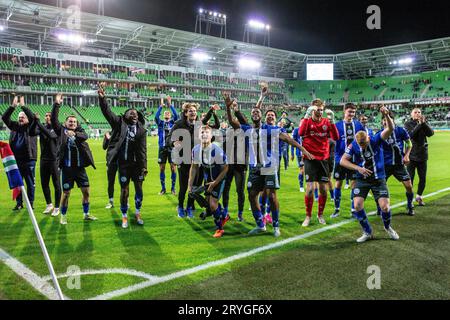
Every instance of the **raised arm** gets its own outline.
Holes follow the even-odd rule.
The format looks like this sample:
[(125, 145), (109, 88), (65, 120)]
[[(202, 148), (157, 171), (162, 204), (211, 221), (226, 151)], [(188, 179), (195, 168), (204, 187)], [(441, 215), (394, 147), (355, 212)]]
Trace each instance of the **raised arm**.
[(104, 116), (113, 129), (120, 124), (120, 117), (113, 113), (108, 105), (106, 100), (106, 96), (104, 90), (104, 83), (100, 83), (98, 91), (99, 103), (102, 112)]
[(279, 139), (285, 142), (294, 147), (298, 148), (302, 151), (303, 155), (307, 157), (309, 160), (313, 160), (314, 158), (314, 156), (310, 153), (301, 145), (286, 133), (282, 132), (280, 132), (279, 137)]
[(9, 129), (14, 131), (18, 129), (16, 128), (19, 126), (17, 121), (12, 121), (11, 118), (12, 113), (13, 113), (18, 105), (18, 98), (16, 95), (13, 100), (12, 104), (4, 113), (3, 112), (2, 119), (5, 124)]
[(61, 94), (58, 94), (55, 96), (55, 100), (52, 108), (51, 115), (51, 123), (52, 127), (57, 134), (59, 134), (61, 132), (62, 126), (58, 119), (59, 115), (59, 109), (63, 100), (63, 98)]
[(383, 140), (387, 140), (390, 137), (394, 130), (394, 124), (393, 120), (389, 115), (389, 110), (385, 107), (383, 105), (380, 111), (382, 113), (386, 120), (387, 126), (381, 133), (381, 137)]
[(167, 101), (171, 111), (172, 115), (173, 122), (174, 121), (175, 121), (179, 120), (179, 116), (175, 108), (172, 103), (172, 98), (169, 96), (167, 96)]
[(155, 116), (155, 121), (158, 126), (161, 124), (162, 120), (161, 121), (160, 116), (162, 111), (162, 107), (163, 109), (162, 105), (160, 105), (157, 110)]
[(233, 117), (231, 111), (231, 107), (233, 103), (228, 93), (224, 93), (224, 101), (225, 101), (227, 117), (228, 121), (233, 128), (234, 129), (239, 129), (241, 126), (239, 122), (235, 119)]

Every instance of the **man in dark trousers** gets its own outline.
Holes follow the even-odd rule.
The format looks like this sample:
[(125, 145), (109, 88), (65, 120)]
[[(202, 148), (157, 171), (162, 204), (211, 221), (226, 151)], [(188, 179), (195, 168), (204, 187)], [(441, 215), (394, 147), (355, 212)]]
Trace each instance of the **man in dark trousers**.
[(103, 83), (101, 83), (98, 90), (99, 102), (101, 110), (112, 129), (112, 134), (107, 151), (107, 165), (117, 162), (121, 189), (121, 198), (120, 196), (122, 219), (122, 228), (128, 228), (128, 208), (129, 186), (130, 180), (133, 180), (135, 191), (135, 217), (138, 225), (143, 225), (144, 222), (141, 216), (141, 210), (143, 199), (143, 182), (147, 173), (147, 131), (145, 128), (145, 120), (143, 114), (134, 109), (128, 109), (123, 116), (119, 116), (113, 113), (107, 103)]
[[(118, 162), (114, 162), (107, 165), (108, 192), (109, 201), (105, 208), (108, 209), (114, 208), (114, 188), (116, 175), (118, 170), (117, 163)], [(112, 133), (113, 132), (106, 132), (104, 136), (103, 145), (102, 143), (103, 150), (107, 150), (111, 139)]]
[(89, 180), (85, 168), (91, 166), (95, 169), (95, 166), (91, 150), (87, 142), (88, 136), (84, 130), (78, 124), (77, 118), (73, 115), (67, 116), (63, 125), (58, 120), (60, 107), (63, 101), (62, 94), (56, 94), (54, 103), (51, 114), (51, 121), (52, 127), (59, 138), (58, 165), (61, 170), (63, 192), (60, 207), (61, 215), (60, 222), (63, 226), (67, 224), (67, 218), (66, 216), (70, 194), (75, 182), (82, 192), (82, 203), (84, 218), (85, 221), (93, 221), (97, 220), (94, 216), (90, 215), (89, 210), (90, 205), (89, 203), (90, 195)]
[(406, 122), (404, 127), (408, 132), (411, 139), (412, 145), (410, 156), (410, 161), (407, 168), (409, 174), (412, 182), (414, 182), (416, 168), (419, 178), (416, 200), (419, 206), (424, 206), (425, 204), (422, 197), (426, 184), (427, 163), (428, 157), (428, 146), (427, 137), (433, 136), (434, 132), (427, 122), (420, 109), (416, 108), (411, 111), (411, 119)]
[[(9, 143), (17, 161), (17, 165), (21, 175), (27, 186), (27, 194), (32, 207), (33, 206), (35, 191), (35, 169), (37, 157), (37, 140), (38, 130), (33, 118), (29, 119), (24, 112), (19, 112), (18, 121), (12, 121), (11, 116), (19, 104), (24, 109), (25, 104), (23, 95), (20, 98), (20, 104), (19, 101), (19, 97), (15, 96), (12, 104), (4, 113), (2, 117), (4, 124), (11, 130)], [(16, 198), (16, 205), (13, 210), (16, 211), (23, 208), (23, 198), (21, 194)]]
[[(24, 111), (28, 118), (33, 120), (39, 131), (41, 155), (40, 160), (40, 170), (41, 184), (46, 202), (47, 206), (43, 213), (46, 214), (51, 214), (53, 216), (58, 216), (59, 212), (61, 193), (60, 172), (57, 159), (59, 145), (58, 144), (59, 140), (57, 135), (53, 129), (51, 123), (51, 113), (47, 112), (45, 116), (45, 124), (40, 123), (39, 115), (38, 113), (34, 114), (27, 108), (23, 108)], [(50, 187), (50, 179), (51, 177), (55, 192), (55, 200), (54, 204), (52, 203)]]

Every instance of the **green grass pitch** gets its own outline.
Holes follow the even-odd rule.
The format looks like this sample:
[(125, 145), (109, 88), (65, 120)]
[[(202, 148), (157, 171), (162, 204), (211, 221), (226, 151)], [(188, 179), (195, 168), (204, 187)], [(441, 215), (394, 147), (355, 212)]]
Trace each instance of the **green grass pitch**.
[[(371, 217), (377, 240), (358, 246), (354, 240), (360, 233), (359, 223), (353, 222), (295, 242), (242, 259), (210, 268), (122, 295), (113, 297), (117, 299), (222, 299), (303, 299), (307, 298), (354, 299), (411, 299), (450, 299), (449, 265), (450, 253), (446, 244), (450, 235), (450, 191), (426, 199), (427, 206), (417, 209), (416, 217), (401, 215), (405, 210), (404, 206), (394, 209), (393, 225), (400, 235), (399, 242), (388, 240), (379, 217)], [(101, 147), (101, 141), (89, 141), (97, 164), (97, 170), (89, 169), (91, 189), (91, 213), (100, 220), (88, 223), (82, 221), (81, 192), (74, 188), (70, 199), (67, 226), (59, 225), (59, 218), (42, 215), (45, 205), (37, 168), (35, 213), (57, 274), (66, 273), (69, 266), (77, 266), (82, 270), (122, 268), (137, 270), (150, 275), (161, 277), (231, 256), (321, 228), (316, 220), (307, 230), (299, 225), (305, 216), (303, 196), (298, 190), (296, 162), (291, 162), (288, 171), (281, 170), (280, 211), (281, 240), (273, 238), (270, 226), (266, 235), (248, 237), (246, 233), (254, 227), (254, 221), (246, 200), (244, 222), (236, 222), (236, 194), (232, 186), (230, 205), (232, 220), (226, 225), (224, 238), (213, 239), (214, 225), (212, 220), (200, 221), (198, 209), (193, 220), (178, 219), (176, 213), (177, 198), (172, 195), (158, 196), (160, 189), (156, 138), (150, 138), (148, 152), (149, 175), (144, 183), (144, 200), (142, 212), (145, 223), (144, 227), (137, 226), (131, 218), (130, 229), (122, 230), (119, 208), (109, 210), (104, 208), (107, 203), (107, 187), (105, 153)], [(0, 175), (0, 248), (42, 277), (49, 275), (26, 209), (17, 214), (10, 211), (14, 205), (3, 170)], [(79, 289), (68, 289), (66, 278), (60, 278), (63, 293), (72, 299), (86, 299), (146, 281), (136, 276), (111, 273), (81, 276)], [(450, 163), (448, 151), (450, 147), (450, 133), (440, 132), (430, 139), (430, 156), (426, 194), (450, 187)], [(41, 299), (46, 298), (3, 263), (0, 263), (0, 299)], [(377, 265), (381, 267), (382, 285), (380, 290), (368, 290), (365, 284), (368, 277), (366, 270), (369, 265)], [(334, 205), (328, 200), (325, 213), (328, 224), (349, 220), (349, 190), (344, 190), (342, 203), (343, 216), (335, 220), (329, 219)], [(403, 187), (392, 178), (389, 183), (392, 204), (406, 200)], [(367, 209), (371, 212), (375, 207), (372, 198), (368, 198)], [(119, 204), (119, 186), (116, 184), (115, 205)], [(131, 187), (130, 204), (134, 210), (134, 191)], [(221, 287), (221, 296), (215, 295), (216, 287)], [(169, 187), (170, 177), (168, 166), (166, 183)]]

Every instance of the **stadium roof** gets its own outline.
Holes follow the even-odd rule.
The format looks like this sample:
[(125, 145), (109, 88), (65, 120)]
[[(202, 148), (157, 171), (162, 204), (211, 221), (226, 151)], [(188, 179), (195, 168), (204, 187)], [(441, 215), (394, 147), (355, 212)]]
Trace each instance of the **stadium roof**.
[[(158, 64), (191, 67), (196, 66), (196, 62), (192, 60), (192, 51), (200, 50), (213, 57), (203, 68), (237, 72), (238, 60), (243, 56), (262, 61), (260, 75), (284, 78), (292, 78), (295, 71), (300, 78), (304, 78), (306, 63), (335, 63), (335, 77), (344, 79), (355, 78), (362, 78), (370, 76), (429, 71), (441, 68), (450, 68), (450, 37), (419, 42), (360, 51), (326, 55), (305, 54), (262, 46), (153, 25), (130, 21), (90, 13), (80, 12), (80, 27), (77, 31), (94, 42), (84, 43), (80, 49), (58, 39), (57, 34), (68, 30), (67, 25), (73, 13), (66, 9), (24, 1), (0, 0), (0, 25), (4, 25), (4, 30), (0, 32), (0, 44), (8, 46), (26, 45), (31, 49), (67, 53), (121, 58)], [(412, 57), (413, 63), (408, 66), (395, 65), (391, 62)]]

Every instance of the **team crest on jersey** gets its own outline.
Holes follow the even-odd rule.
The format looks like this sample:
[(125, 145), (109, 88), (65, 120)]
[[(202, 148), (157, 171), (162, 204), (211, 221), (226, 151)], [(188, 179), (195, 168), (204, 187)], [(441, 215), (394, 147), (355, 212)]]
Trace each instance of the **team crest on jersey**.
[(309, 175), (306, 175), (305, 178), (307, 181), (309, 179)]
[(355, 188), (353, 192), (354, 194), (355, 195), (361, 194), (360, 193), (360, 189), (359, 188)]
[(365, 154), (366, 159), (367, 158), (371, 157), (371, 154), (368, 150)]
[(387, 142), (390, 144), (393, 144), (394, 142), (395, 141), (391, 138), (389, 138)]
[(67, 189), (71, 186), (67, 183), (65, 183), (63, 186), (64, 189)]
[(250, 181), (248, 181), (247, 187), (250, 188), (252, 187), (252, 182)]
[(339, 173), (337, 171), (334, 176), (336, 177), (334, 178), (339, 178)]
[(349, 135), (353, 133), (353, 130), (352, 129), (348, 129), (347, 132), (348, 136)]
[(327, 125), (323, 125), (322, 128), (324, 131), (327, 131), (328, 127)]
[(124, 176), (123, 175), (120, 179), (121, 182), (126, 182), (127, 180), (128, 179)]

